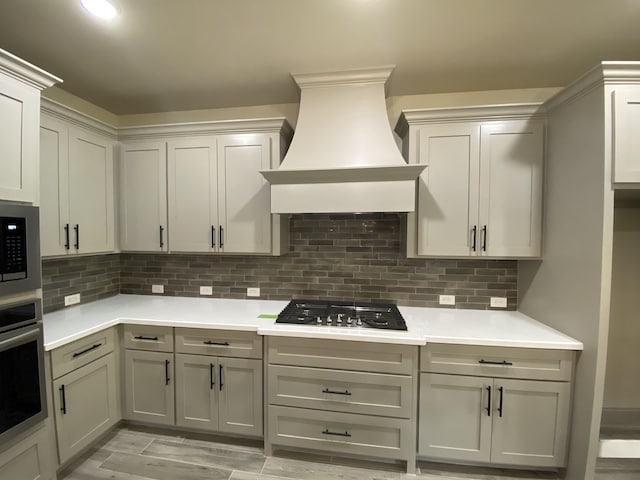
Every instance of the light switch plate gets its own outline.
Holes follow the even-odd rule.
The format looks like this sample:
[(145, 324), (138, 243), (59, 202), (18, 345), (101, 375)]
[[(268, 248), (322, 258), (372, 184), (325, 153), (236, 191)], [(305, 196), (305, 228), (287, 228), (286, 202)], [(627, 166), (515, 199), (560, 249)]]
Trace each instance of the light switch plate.
[(65, 306), (69, 306), (77, 304), (79, 304), (81, 299), (81, 295), (82, 294), (79, 293), (70, 295), (64, 297), (64, 300)]
[(249, 287), (251, 288), (247, 288), (247, 296), (250, 297), (259, 297), (260, 295), (260, 288), (253, 288)]
[(442, 305), (455, 305), (455, 295), (439, 295), (439, 304)]
[(164, 285), (152, 285), (152, 293), (156, 293), (163, 294), (164, 292)]
[(200, 295), (212, 295), (212, 287), (210, 286), (200, 286)]
[(506, 308), (507, 306), (507, 298), (505, 297), (491, 297), (490, 300), (490, 307), (495, 308)]

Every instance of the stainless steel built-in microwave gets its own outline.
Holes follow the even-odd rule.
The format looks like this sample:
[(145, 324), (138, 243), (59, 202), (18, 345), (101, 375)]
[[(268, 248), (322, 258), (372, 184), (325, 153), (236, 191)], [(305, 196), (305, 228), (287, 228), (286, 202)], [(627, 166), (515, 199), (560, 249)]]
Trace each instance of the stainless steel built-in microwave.
[(0, 296), (24, 292), (33, 291), (41, 286), (40, 250), (39, 243), (39, 210), (36, 206), (0, 203)]

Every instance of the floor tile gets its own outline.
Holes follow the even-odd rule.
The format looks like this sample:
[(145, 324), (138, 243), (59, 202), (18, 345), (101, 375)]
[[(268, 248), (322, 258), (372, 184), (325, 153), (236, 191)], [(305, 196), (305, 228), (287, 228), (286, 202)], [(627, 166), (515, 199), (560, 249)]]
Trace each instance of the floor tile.
[(262, 473), (268, 475), (289, 479), (302, 480), (401, 480), (401, 474), (397, 472), (391, 472), (346, 466), (312, 462), (276, 457), (267, 457)]
[(282, 477), (277, 477), (271, 476), (255, 473), (246, 472), (234, 471), (231, 476), (229, 480), (289, 480)]
[(120, 452), (137, 454), (142, 452), (154, 439), (148, 435), (142, 435), (137, 433), (124, 430), (117, 430), (102, 440), (98, 445), (99, 448), (103, 448), (111, 452), (116, 451)]

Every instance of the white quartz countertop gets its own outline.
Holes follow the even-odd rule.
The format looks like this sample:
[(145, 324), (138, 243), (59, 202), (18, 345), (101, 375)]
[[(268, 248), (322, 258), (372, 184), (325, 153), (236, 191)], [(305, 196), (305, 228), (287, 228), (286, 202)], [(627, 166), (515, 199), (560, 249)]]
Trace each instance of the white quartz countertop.
[(407, 307), (398, 307), (408, 326), (408, 331), (393, 331), (364, 328), (327, 327), (275, 324), (274, 318), (259, 318), (260, 315), (276, 315), (287, 305), (287, 301), (249, 300), (151, 296), (143, 295), (119, 295), (83, 305), (73, 306), (44, 315), (44, 342), (46, 350), (51, 350), (87, 335), (121, 323), (196, 328), (207, 328), (254, 331), (261, 335), (306, 337), (415, 345), (438, 343), (572, 350), (582, 350), (582, 343), (527, 316), (516, 312)]

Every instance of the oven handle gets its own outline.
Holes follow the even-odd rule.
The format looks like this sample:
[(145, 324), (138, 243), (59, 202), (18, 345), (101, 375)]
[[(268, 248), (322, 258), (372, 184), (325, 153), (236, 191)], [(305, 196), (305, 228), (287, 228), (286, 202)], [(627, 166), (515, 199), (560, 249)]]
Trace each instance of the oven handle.
[(34, 327), (25, 332), (16, 335), (11, 332), (8, 334), (2, 335), (6, 338), (4, 340), (0, 340), (0, 351), (6, 350), (14, 346), (24, 342), (26, 340), (32, 338), (38, 338), (40, 331), (39, 327)]

